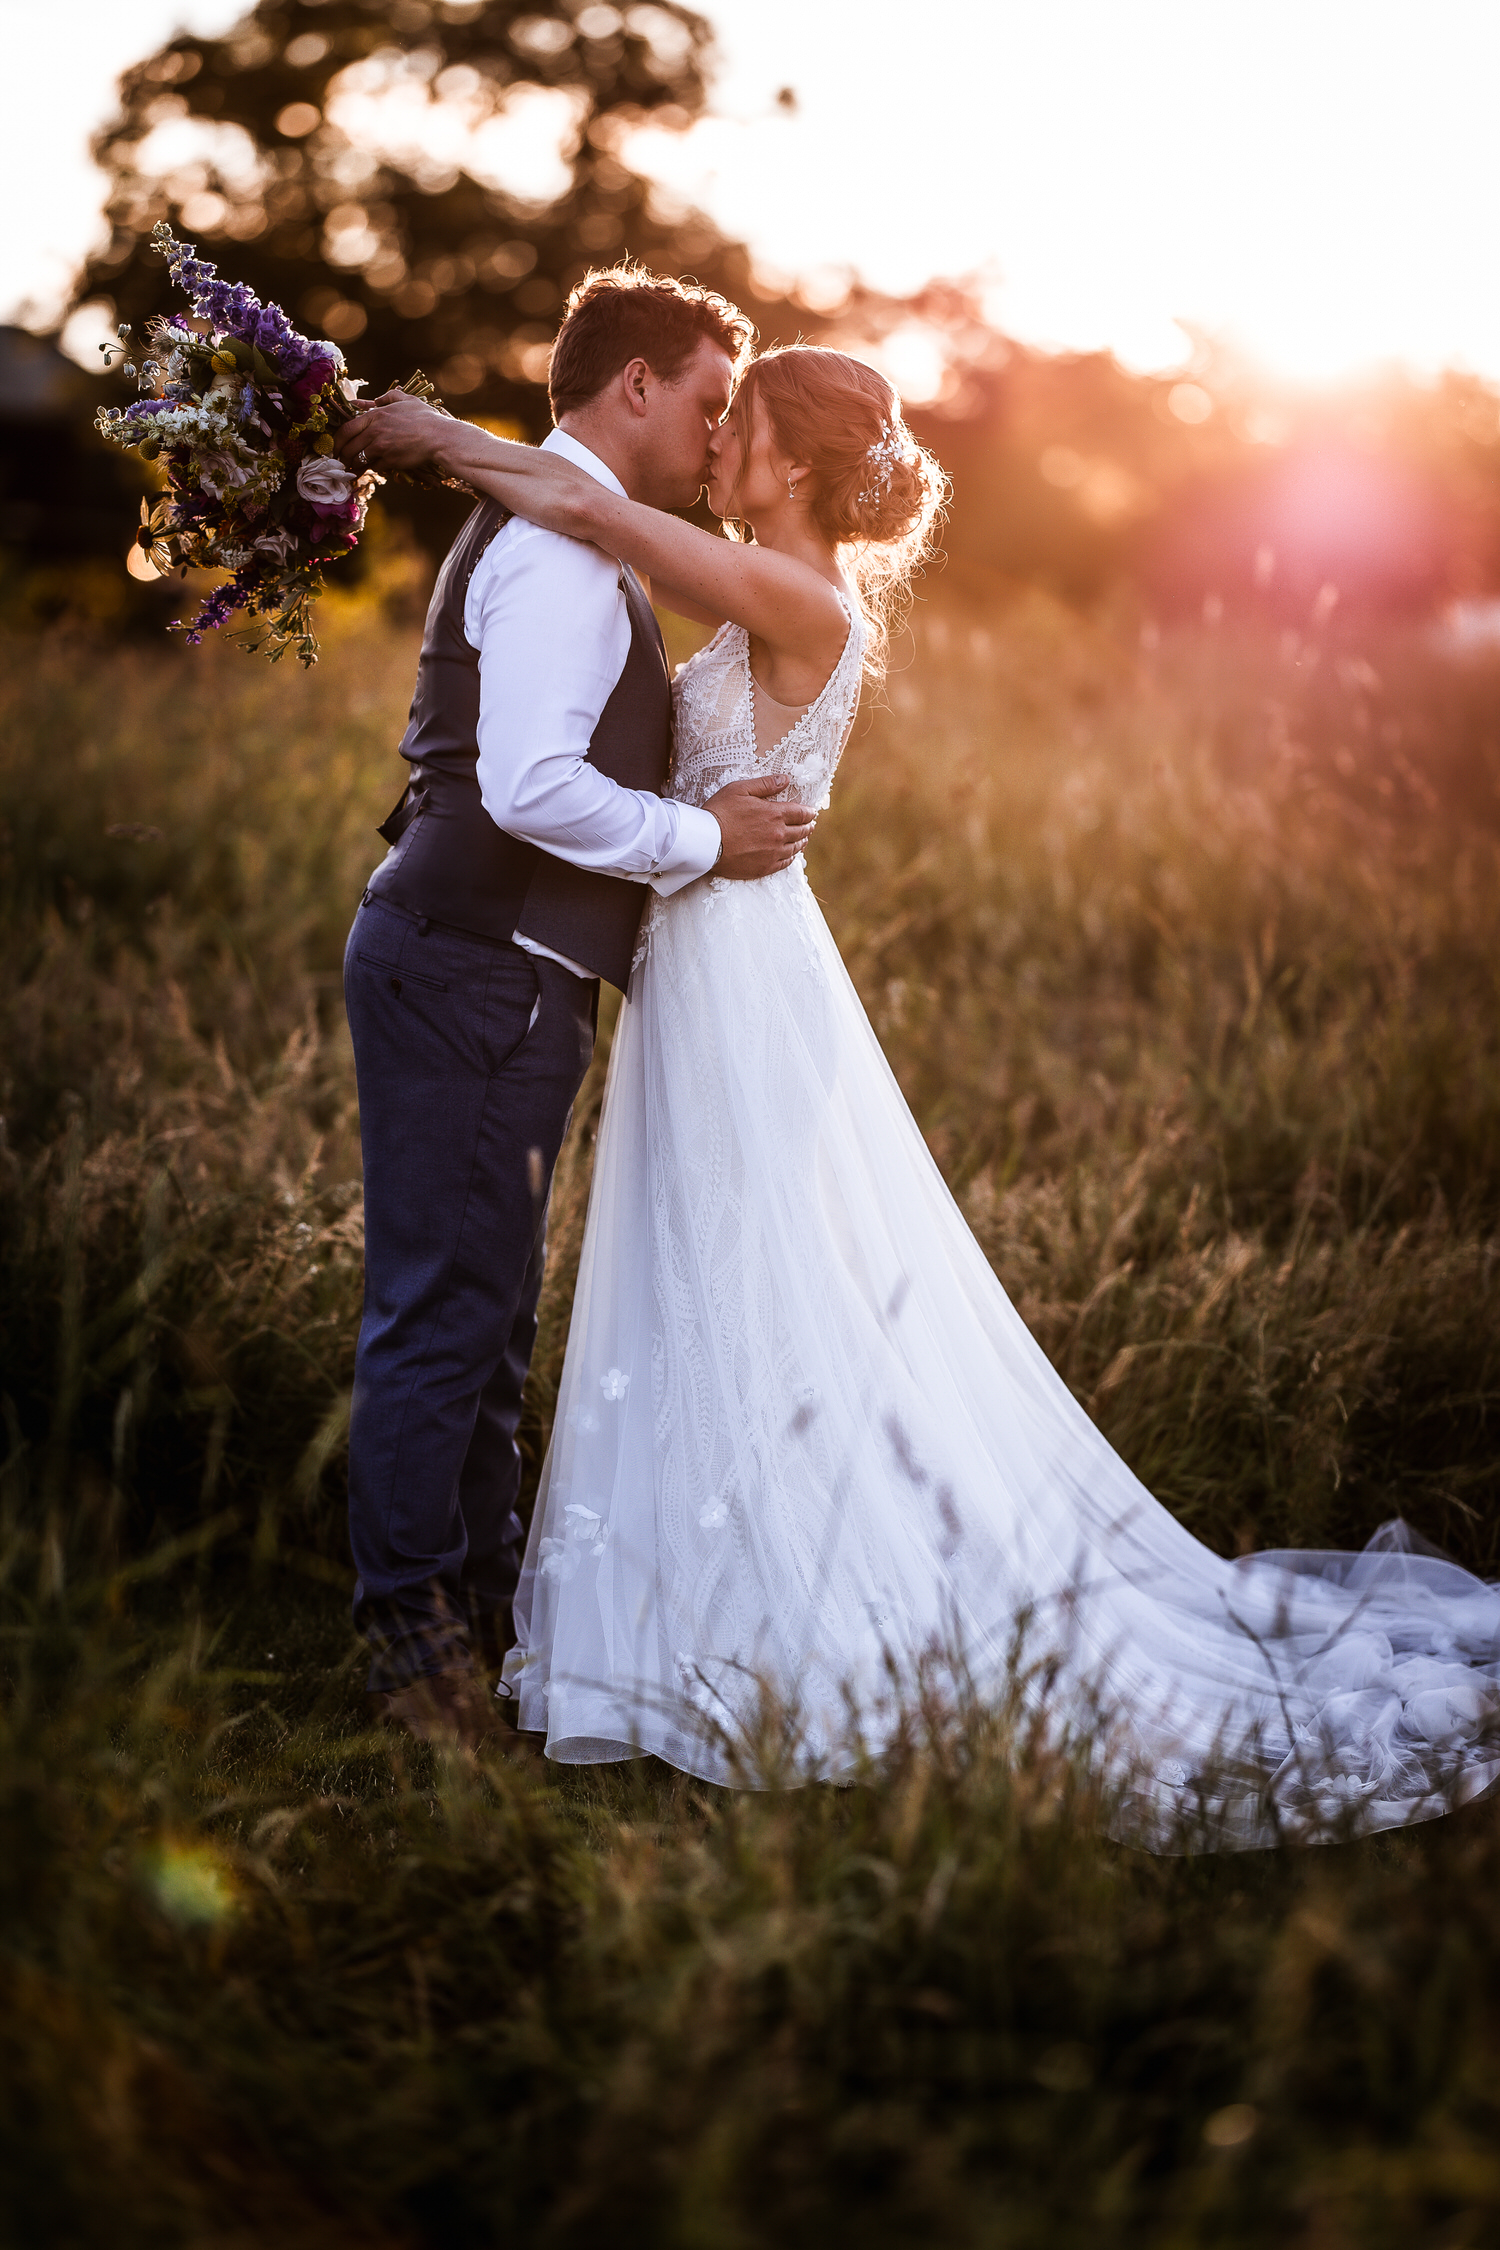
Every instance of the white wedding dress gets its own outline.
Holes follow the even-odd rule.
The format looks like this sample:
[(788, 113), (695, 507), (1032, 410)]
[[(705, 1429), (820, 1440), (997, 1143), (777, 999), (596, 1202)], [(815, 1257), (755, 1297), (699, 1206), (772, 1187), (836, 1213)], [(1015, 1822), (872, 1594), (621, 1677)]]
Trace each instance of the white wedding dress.
[[(979, 1689), (1004, 1693), (1021, 1618), (1029, 1655), (1059, 1658), (1052, 1702), (1065, 1715), (1101, 1710), (1119, 1789), (1116, 1832), (1162, 1848), (1199, 1848), (1394, 1826), (1442, 1812), (1500, 1777), (1500, 1593), (1389, 1525), (1362, 1554), (1290, 1553), (1222, 1561), (1155, 1502), (1088, 1419), (1014, 1310), (944, 1185), (870, 1027), (799, 863), (758, 883), (708, 878), (651, 905), (613, 1046), (558, 1412), (516, 1601), (517, 1641), (504, 1670), (522, 1728), (542, 1732), (553, 1759), (593, 1763), (649, 1752), (710, 1781), (752, 1782), (765, 1696), (795, 1713), (802, 1776), (846, 1774), (890, 1724), (892, 1683), (944, 1651)], [(729, 624), (677, 675), (673, 795), (700, 804), (725, 782), (774, 767), (807, 806), (823, 807), (859, 701), (864, 629), (852, 615), (847, 647), (820, 695), (765, 762), (757, 754), (746, 632)]]

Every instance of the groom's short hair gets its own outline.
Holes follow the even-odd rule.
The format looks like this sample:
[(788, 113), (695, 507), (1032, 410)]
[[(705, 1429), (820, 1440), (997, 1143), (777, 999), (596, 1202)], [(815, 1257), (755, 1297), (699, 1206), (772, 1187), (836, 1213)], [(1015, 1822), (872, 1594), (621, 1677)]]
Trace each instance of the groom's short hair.
[(748, 362), (757, 333), (752, 321), (726, 297), (698, 284), (655, 275), (643, 267), (626, 263), (592, 271), (573, 289), (549, 364), (549, 395), (554, 418), (590, 402), (632, 359), (643, 358), (661, 380), (669, 382), (678, 376), (706, 337), (730, 358), (736, 383)]

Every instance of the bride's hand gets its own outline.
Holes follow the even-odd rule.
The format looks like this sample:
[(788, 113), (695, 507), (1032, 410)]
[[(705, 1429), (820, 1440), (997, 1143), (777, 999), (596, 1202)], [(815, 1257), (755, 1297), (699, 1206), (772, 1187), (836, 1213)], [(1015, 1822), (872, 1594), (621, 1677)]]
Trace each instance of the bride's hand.
[(443, 474), (455, 474), (444, 457), (456, 434), (467, 426), (400, 389), (395, 389), (363, 405), (338, 433), (336, 450), (346, 465), (355, 470), (367, 468), (390, 472), (410, 471), (430, 465)]

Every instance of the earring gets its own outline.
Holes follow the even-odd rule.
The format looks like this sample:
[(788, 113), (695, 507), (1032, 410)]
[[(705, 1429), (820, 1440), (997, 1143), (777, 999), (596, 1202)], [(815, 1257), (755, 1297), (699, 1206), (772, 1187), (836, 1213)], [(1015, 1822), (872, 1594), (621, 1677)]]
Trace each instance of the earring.
[(797, 492), (796, 482), (794, 476), (789, 474), (788, 479), (788, 494), (789, 500), (795, 501)]

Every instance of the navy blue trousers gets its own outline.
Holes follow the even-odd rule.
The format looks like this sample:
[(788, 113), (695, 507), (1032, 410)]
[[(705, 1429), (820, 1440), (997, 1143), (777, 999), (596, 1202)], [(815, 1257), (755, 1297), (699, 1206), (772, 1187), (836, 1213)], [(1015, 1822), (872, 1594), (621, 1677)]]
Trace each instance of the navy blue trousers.
[(366, 1280), (350, 1429), (350, 1536), (357, 1574), (354, 1623), (372, 1642), (371, 1689), (391, 1690), (425, 1674), (496, 1661), (507, 1637), (524, 1532), (516, 1512), (521, 1466), (516, 1437), (544, 1264), (546, 1204), (556, 1158), (594, 1045), (599, 986), (506, 941), (491, 941), (411, 916), (367, 895), (356, 915), (345, 952), (345, 999), (356, 1059), (364, 1167)]

